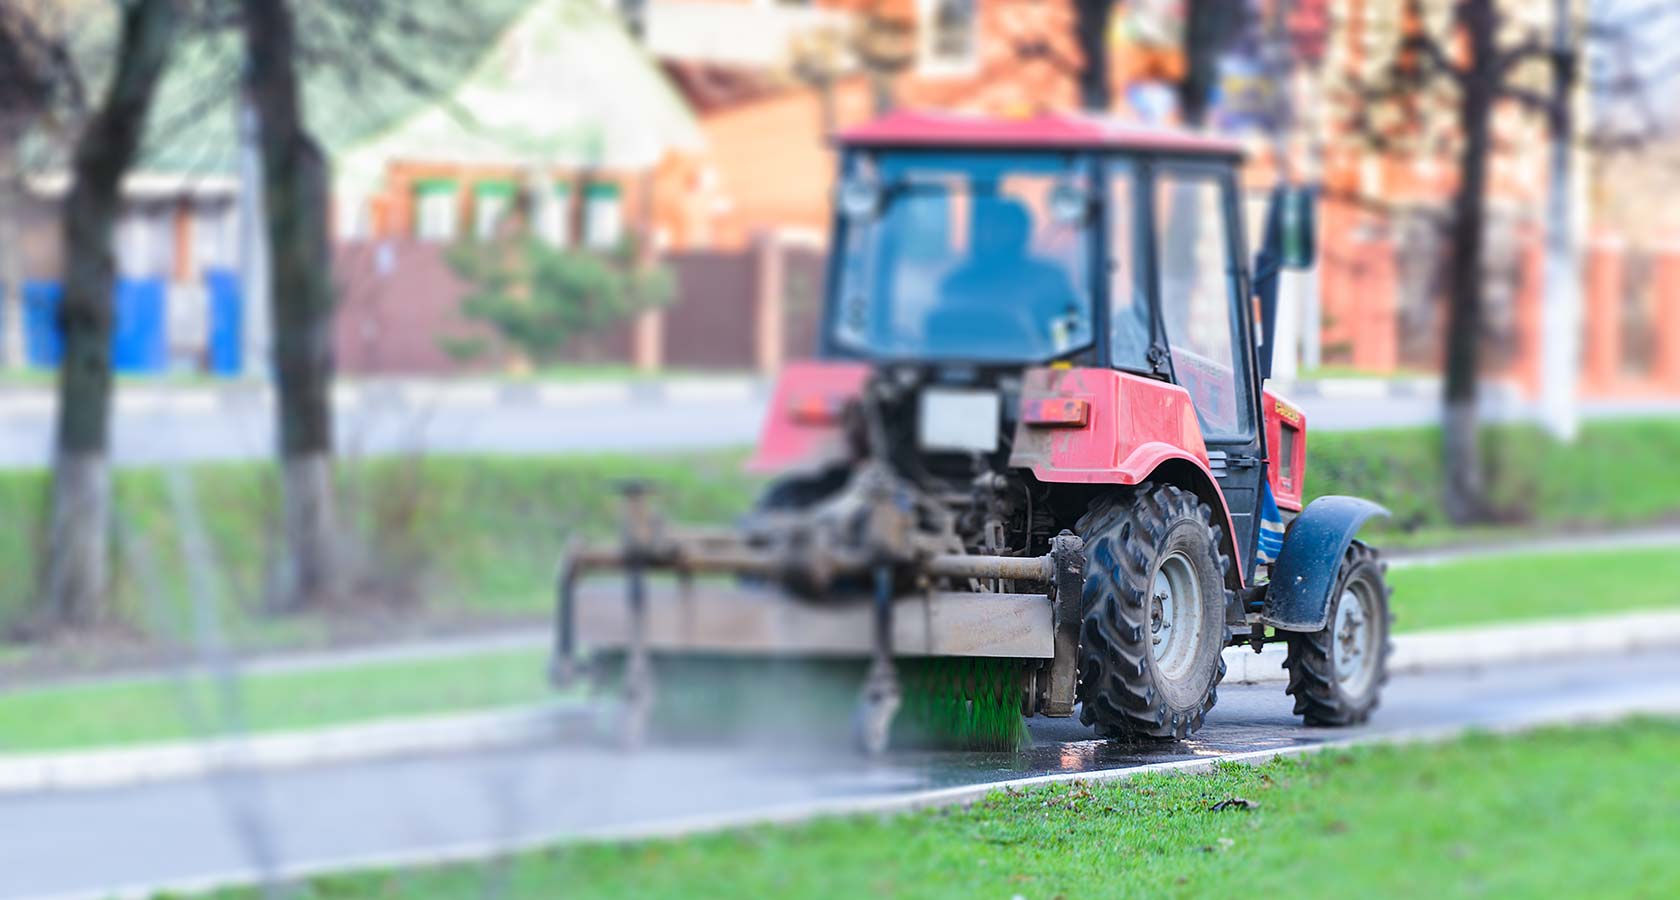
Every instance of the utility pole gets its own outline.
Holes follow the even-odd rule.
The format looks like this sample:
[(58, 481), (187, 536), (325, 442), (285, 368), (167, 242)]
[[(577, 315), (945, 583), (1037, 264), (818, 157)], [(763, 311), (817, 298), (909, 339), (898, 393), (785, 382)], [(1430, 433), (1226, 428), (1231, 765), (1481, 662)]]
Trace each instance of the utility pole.
[(1573, 109), (1578, 60), (1571, 18), (1571, 0), (1554, 0), (1553, 59), (1553, 88), (1548, 120), (1551, 140), (1545, 245), (1544, 285), (1541, 327), (1541, 419), (1548, 432), (1559, 440), (1573, 440), (1578, 431), (1579, 336), (1581, 327), (1581, 281), (1578, 260), (1578, 232), (1574, 218), (1576, 181), (1573, 170)]
[(26, 349), (24, 329), (25, 306), (23, 296), (23, 257), (20, 244), (22, 235), (21, 221), (26, 195), (20, 166), (16, 165), (16, 143), (4, 123), (0, 121), (0, 368), (10, 371), (22, 370), (26, 364)]

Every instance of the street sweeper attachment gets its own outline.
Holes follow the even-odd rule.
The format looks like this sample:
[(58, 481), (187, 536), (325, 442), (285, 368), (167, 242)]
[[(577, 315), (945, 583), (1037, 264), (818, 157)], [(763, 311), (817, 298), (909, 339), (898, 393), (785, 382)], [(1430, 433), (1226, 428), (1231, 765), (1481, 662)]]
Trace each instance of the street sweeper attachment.
[[(852, 728), (861, 747), (878, 752), (892, 739), (912, 745), (1010, 749), (1023, 738), (1022, 714), (1042, 710), (1068, 715), (1074, 702), (1076, 633), (1083, 560), (1078, 536), (1055, 535), (1048, 553), (1034, 557), (965, 554), (948, 512), (879, 464), (865, 464), (835, 493), (807, 511), (762, 511), (731, 532), (669, 528), (653, 511), (645, 484), (625, 487), (625, 526), (619, 544), (575, 547), (562, 564), (554, 677), (563, 684), (580, 674), (580, 645), (611, 660), (627, 717), (624, 733), (635, 741), (649, 725), (673, 718), (657, 710), (710, 705), (715, 724), (756, 695), (743, 685), (762, 678), (784, 688), (794, 672), (862, 670)], [(605, 571), (623, 572), (623, 591), (593, 589), (584, 576)], [(711, 703), (675, 700), (690, 687), (712, 695)]]

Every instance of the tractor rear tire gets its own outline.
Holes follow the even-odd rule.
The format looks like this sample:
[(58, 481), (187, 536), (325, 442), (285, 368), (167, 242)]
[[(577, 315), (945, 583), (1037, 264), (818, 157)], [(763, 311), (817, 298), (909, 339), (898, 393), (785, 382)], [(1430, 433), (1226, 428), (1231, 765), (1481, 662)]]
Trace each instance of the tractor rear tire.
[(1356, 540), (1343, 555), (1325, 627), (1317, 632), (1288, 634), (1285, 667), (1288, 671), (1287, 693), (1295, 697), (1294, 711), (1310, 726), (1350, 726), (1365, 722), (1379, 703), (1381, 687), (1387, 681), (1392, 615), (1389, 609), (1390, 590), (1376, 551)]
[(1221, 550), (1222, 528), (1212, 522), (1212, 510), (1191, 493), (1176, 486), (1145, 484), (1095, 500), (1076, 526), (1085, 542), (1086, 564), (1079, 657), (1079, 695), (1082, 721), (1106, 737), (1184, 738), (1199, 729), (1217, 700), (1217, 686), (1226, 672), (1221, 653), (1226, 643), (1227, 573), (1229, 559)]

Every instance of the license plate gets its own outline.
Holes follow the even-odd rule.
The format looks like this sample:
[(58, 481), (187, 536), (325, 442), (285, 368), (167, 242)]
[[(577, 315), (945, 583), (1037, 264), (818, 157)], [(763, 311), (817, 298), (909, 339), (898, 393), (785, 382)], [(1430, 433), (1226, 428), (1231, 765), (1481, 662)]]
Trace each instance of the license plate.
[(918, 437), (919, 447), (928, 450), (990, 453), (997, 449), (1001, 407), (999, 395), (995, 391), (983, 390), (929, 389), (923, 391), (920, 398)]

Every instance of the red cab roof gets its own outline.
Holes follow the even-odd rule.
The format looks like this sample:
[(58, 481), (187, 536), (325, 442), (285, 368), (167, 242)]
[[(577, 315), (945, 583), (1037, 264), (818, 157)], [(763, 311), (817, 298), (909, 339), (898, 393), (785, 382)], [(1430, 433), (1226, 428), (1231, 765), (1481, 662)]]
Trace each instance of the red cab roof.
[(842, 145), (859, 146), (938, 147), (1004, 149), (1077, 149), (1240, 156), (1244, 147), (1236, 141), (1180, 130), (1144, 126), (1105, 116), (1074, 113), (1042, 113), (1033, 117), (1007, 118), (929, 111), (898, 111), (841, 132), (837, 138)]

